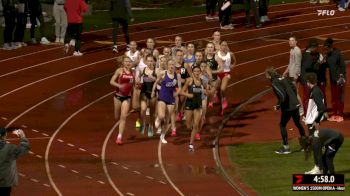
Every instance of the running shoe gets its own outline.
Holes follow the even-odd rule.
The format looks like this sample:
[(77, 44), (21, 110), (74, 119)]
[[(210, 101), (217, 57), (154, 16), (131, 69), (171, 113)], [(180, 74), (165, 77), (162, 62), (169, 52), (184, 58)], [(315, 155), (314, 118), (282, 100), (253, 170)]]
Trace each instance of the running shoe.
[(69, 44), (65, 44), (64, 49), (64, 53), (67, 54), (68, 54), (69, 50)]
[(177, 117), (176, 121), (177, 119), (177, 121), (181, 121), (183, 117), (181, 112), (178, 112)]
[(281, 148), (280, 149), (275, 151), (276, 154), (290, 154), (291, 152), (289, 148), (287, 149), (283, 147)]
[(50, 44), (50, 40), (49, 42), (48, 40), (46, 37), (42, 37), (40, 43), (41, 44), (45, 45), (49, 45)]
[(201, 138), (200, 133), (196, 133), (195, 135), (195, 139), (199, 141)]
[(194, 146), (191, 144), (189, 144), (189, 152), (194, 152)]
[(124, 144), (122, 142), (122, 138), (120, 138), (118, 137), (116, 141), (116, 144), (120, 145)]
[(318, 166), (315, 165), (313, 169), (309, 171), (305, 172), (305, 174), (321, 174), (321, 171)]
[(177, 129), (173, 129), (171, 133), (171, 136), (174, 137), (177, 135), (176, 130)]
[(60, 38), (57, 37), (55, 40), (56, 45), (57, 44), (60, 43)]
[(15, 49), (8, 43), (4, 43), (2, 49), (5, 50), (10, 50)]
[(165, 139), (165, 135), (163, 132), (160, 137), (161, 142), (164, 144), (168, 143)]
[(329, 119), (328, 117), (328, 121), (332, 121), (332, 122), (336, 121), (337, 117), (336, 115), (332, 115)]
[(118, 53), (117, 45), (114, 45), (112, 50), (114, 54), (115, 53)]
[(138, 128), (142, 127), (141, 126), (141, 122), (140, 124), (139, 118), (135, 123), (135, 127)]
[(79, 51), (75, 51), (73, 54), (73, 56), (84, 56), (82, 55), (84, 54)]
[(209, 102), (208, 104), (208, 108), (213, 108), (213, 102)]
[(338, 122), (343, 122), (344, 120), (345, 119), (341, 116), (336, 116), (335, 121)]

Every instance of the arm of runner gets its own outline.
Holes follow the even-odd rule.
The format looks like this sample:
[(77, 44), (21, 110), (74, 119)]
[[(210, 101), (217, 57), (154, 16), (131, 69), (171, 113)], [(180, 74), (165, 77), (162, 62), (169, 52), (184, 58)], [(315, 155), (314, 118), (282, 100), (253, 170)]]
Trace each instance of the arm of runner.
[(118, 68), (115, 72), (110, 81), (110, 84), (115, 87), (118, 88), (122, 87), (121, 86), (120, 84), (115, 81), (118, 79), (118, 78), (120, 74), (121, 70), (121, 68)]
[(193, 94), (188, 93), (187, 90), (189, 85), (193, 80), (192, 78), (188, 78), (185, 83), (181, 90), (180, 90), (179, 94), (182, 95), (187, 96), (185, 97), (192, 98), (193, 96)]
[(231, 58), (232, 59), (230, 68), (232, 69), (233, 68), (236, 66), (237, 62), (236, 58), (233, 52), (230, 52)]

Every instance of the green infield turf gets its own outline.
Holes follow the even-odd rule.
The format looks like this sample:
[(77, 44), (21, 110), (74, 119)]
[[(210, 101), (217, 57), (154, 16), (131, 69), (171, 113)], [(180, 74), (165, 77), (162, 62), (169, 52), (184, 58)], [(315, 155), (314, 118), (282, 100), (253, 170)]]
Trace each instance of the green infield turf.
[(346, 187), (344, 192), (319, 192), (321, 191), (312, 192), (292, 191), (292, 174), (300, 174), (313, 168), (313, 157), (310, 157), (308, 161), (305, 161), (303, 152), (293, 152), (300, 149), (299, 144), (297, 140), (290, 141), (290, 146), (293, 153), (285, 155), (276, 154), (274, 151), (281, 147), (281, 142), (261, 143), (255, 143), (232, 145), (227, 147), (231, 162), (234, 168), (234, 175), (238, 175), (241, 180), (247, 185), (256, 191), (260, 195), (323, 195), (349, 195), (350, 188), (349, 184), (350, 180), (350, 158), (349, 154), (350, 148), (350, 140), (346, 139), (337, 153), (334, 160), (335, 169), (336, 173), (343, 174), (345, 175), (345, 179)]

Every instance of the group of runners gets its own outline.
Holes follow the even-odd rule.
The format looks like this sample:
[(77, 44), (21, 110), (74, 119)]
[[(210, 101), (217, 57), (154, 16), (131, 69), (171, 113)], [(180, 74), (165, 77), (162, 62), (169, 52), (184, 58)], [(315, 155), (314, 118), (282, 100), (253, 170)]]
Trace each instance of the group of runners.
[(162, 53), (155, 48), (155, 40), (149, 37), (146, 41), (146, 47), (139, 50), (135, 41), (130, 41), (129, 50), (123, 55), (121, 64), (110, 80), (110, 84), (116, 88), (114, 99), (115, 117), (119, 122), (119, 130), (116, 143), (120, 145), (123, 144), (123, 136), (125, 128), (125, 123), (130, 109), (139, 114), (135, 124), (142, 134), (147, 134), (148, 137), (152, 137), (156, 134), (160, 134), (160, 139), (163, 144), (167, 143), (166, 136), (169, 129), (171, 132), (170, 136), (177, 136), (176, 121), (180, 121), (185, 120), (187, 129), (191, 130), (189, 146), (189, 151), (194, 151), (194, 140), (200, 140), (200, 132), (205, 122), (206, 113), (207, 107), (213, 107), (213, 103), (221, 103), (221, 109), (220, 114), (223, 115), (225, 110), (228, 106), (228, 102), (225, 93), (227, 85), (231, 77), (231, 70), (236, 63), (236, 59), (234, 55), (230, 50), (226, 41), (221, 41), (219, 30), (213, 33), (213, 39), (209, 41), (204, 49), (199, 48), (193, 43), (188, 43), (184, 47), (182, 37), (176, 35), (173, 47), (164, 47)]

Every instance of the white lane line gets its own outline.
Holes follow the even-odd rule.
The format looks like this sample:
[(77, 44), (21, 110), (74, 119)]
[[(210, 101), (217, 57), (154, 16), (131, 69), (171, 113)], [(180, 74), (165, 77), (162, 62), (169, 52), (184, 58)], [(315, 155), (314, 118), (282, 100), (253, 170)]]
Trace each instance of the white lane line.
[(19, 173), (17, 174), (23, 177), (27, 176), (26, 175), (22, 173)]
[(86, 150), (82, 148), (79, 148), (80, 151), (85, 152), (86, 152)]
[(28, 56), (35, 54), (36, 54), (48, 51), (54, 50), (61, 47), (62, 48), (64, 47), (62, 46), (58, 46), (60, 47), (56, 47), (42, 50), (26, 54), (22, 55), (19, 55), (15, 57), (11, 57), (6, 59), (0, 60), (0, 63), (3, 62), (10, 60), (11, 60), (23, 57)]
[(62, 168), (66, 168), (66, 166), (62, 165), (57, 165)]
[(64, 143), (64, 140), (60, 139), (57, 139), (57, 141), (61, 142), (59, 143)]
[(32, 178), (30, 180), (37, 183), (39, 182), (39, 180)]
[(7, 121), (5, 120), (9, 120), (5, 117), (1, 117), (1, 119)]
[(75, 145), (74, 144), (68, 143), (67, 145), (71, 147), (75, 147)]
[(51, 187), (51, 186), (47, 184), (42, 184), (47, 187)]
[(134, 172), (133, 170), (134, 173), (140, 175), (142, 173), (140, 172), (135, 170)]
[(39, 131), (35, 129), (32, 129), (32, 131), (38, 133)]
[(158, 180), (159, 183), (164, 184), (168, 184), (165, 182), (160, 180), (159, 182)]
[[(28, 140), (39, 140), (44, 139), (48, 139), (51, 137), (27, 137)], [(5, 140), (9, 141), (18, 141), (21, 139), (19, 138), (10, 138)]]
[(45, 133), (43, 133), (41, 134), (48, 137), (49, 135)]
[(134, 196), (134, 194), (129, 192), (127, 192), (126, 195)]
[(81, 66), (76, 67), (72, 69), (71, 69), (61, 72), (52, 75), (35, 81), (22, 86), (6, 93), (1, 95), (0, 98), (3, 98), (13, 93), (23, 89), (25, 88), (41, 82), (58, 76), (81, 69), (92, 66), (98, 64), (110, 61), (115, 60), (116, 57), (111, 57), (113, 58), (109, 58), (97, 61)]
[(96, 181), (101, 184), (105, 184), (105, 182), (101, 181)]
[(154, 178), (150, 176), (147, 176), (145, 177), (151, 180), (155, 179)]
[(22, 128), (27, 128), (27, 126), (25, 125), (21, 125)]
[(53, 134), (51, 137), (50, 141), (48, 142), (47, 147), (45, 153), (45, 164), (47, 175), (52, 186), (56, 192), (59, 196), (63, 196), (61, 192), (56, 185), (53, 179), (50, 168), (49, 159), (49, 155), (51, 146), (56, 136), (60, 131), (71, 119), (84, 110), (88, 108), (98, 102), (112, 95), (115, 92), (110, 92), (106, 94), (83, 107), (78, 110), (68, 117), (59, 127)]
[(92, 177), (90, 176), (85, 176), (85, 178), (92, 179)]
[(34, 155), (34, 152), (30, 151), (27, 153)]
[(181, 191), (173, 182), (168, 175), (165, 169), (162, 158), (162, 145), (163, 145), (161, 141), (159, 139), (158, 150), (158, 161), (162, 172), (168, 182), (179, 195), (184, 196), (184, 193), (182, 192)]
[[(113, 132), (119, 124), (119, 121), (117, 121), (110, 130), (105, 139), (103, 145), (101, 155), (101, 160), (104, 172), (107, 178), (109, 183), (115, 191), (115, 192), (121, 196), (125, 195), (118, 189), (118, 188), (113, 181), (108, 171), (108, 169), (106, 163), (106, 150), (107, 144)], [(112, 162), (113, 165), (115, 162)], [(118, 164), (114, 164), (116, 165), (118, 165)]]
[[(110, 73), (90, 80), (79, 84), (67, 89), (63, 91), (61, 91), (50, 97), (49, 97), (42, 101), (29, 108), (13, 119), (6, 125), (6, 129), (7, 128), (10, 126), (17, 120), (32, 110), (44, 103), (48, 101), (69, 91), (82, 86), (86, 84), (90, 83), (105, 77), (112, 75), (112, 73)], [(58, 139), (59, 142), (63, 143), (65, 141)], [(34, 132), (38, 132), (39, 131), (33, 130)]]
[(36, 157), (41, 159), (44, 158), (40, 155), (36, 155)]
[(71, 170), (71, 172), (78, 174), (79, 174), (79, 172), (75, 170)]
[(111, 164), (116, 165), (118, 166), (119, 164), (115, 162), (111, 162)]
[(98, 158), (99, 156), (100, 155), (94, 154), (92, 153), (91, 155)]

